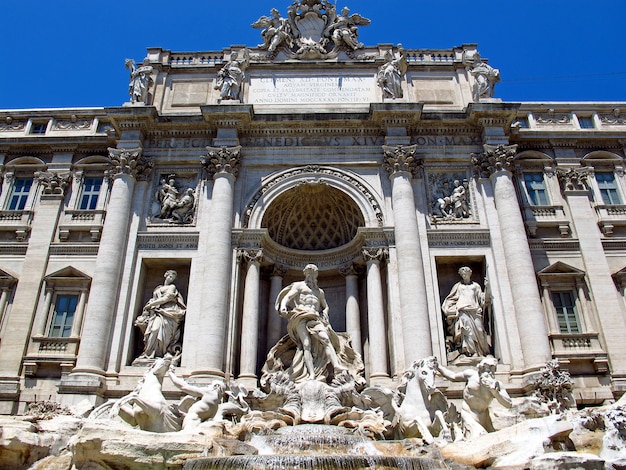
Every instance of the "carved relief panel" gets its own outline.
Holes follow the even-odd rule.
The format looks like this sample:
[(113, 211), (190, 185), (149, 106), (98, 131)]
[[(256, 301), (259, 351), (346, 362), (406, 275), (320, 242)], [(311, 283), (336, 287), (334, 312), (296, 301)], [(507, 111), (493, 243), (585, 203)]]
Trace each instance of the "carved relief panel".
[(467, 171), (463, 170), (441, 170), (433, 169), (427, 172), (427, 189), (429, 208), (429, 213), (432, 223), (440, 224), (471, 223), (477, 222), (476, 212), (474, 207), (474, 198), (470, 184), (470, 180)]

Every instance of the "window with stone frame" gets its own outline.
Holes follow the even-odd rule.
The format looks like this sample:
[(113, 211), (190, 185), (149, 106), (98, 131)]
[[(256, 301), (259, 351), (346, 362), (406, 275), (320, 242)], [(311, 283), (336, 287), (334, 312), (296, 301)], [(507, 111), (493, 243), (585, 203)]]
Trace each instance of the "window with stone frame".
[(558, 290), (556, 291), (551, 291), (552, 304), (555, 310), (558, 328), (560, 333), (581, 333), (581, 327), (577, 311), (576, 298), (575, 292), (571, 290), (563, 291)]
[(606, 205), (618, 205), (622, 204), (622, 200), (614, 171), (595, 171), (595, 179), (599, 193), (603, 203)]
[(531, 205), (538, 206), (536, 205), (549, 206), (549, 200), (543, 172), (535, 171), (525, 171), (523, 174), (523, 182), (528, 201)]
[(561, 262), (558, 262), (542, 270), (538, 274), (543, 290), (543, 299), (548, 315), (549, 330), (554, 333), (576, 334), (585, 331), (584, 314), (587, 304), (588, 292), (585, 281), (585, 272)]
[(13, 211), (20, 211), (25, 209), (33, 184), (33, 177), (20, 177), (14, 179), (8, 203), (7, 209)]
[(67, 338), (71, 336), (76, 310), (80, 296), (80, 293), (56, 293), (53, 305), (53, 309), (50, 315), (50, 324), (48, 330), (47, 337)]
[(515, 159), (516, 175), (516, 182), (519, 200), (526, 227), (530, 236), (534, 238), (568, 238), (571, 234), (571, 225), (564, 208), (558, 180), (554, 175), (554, 162), (550, 156), (541, 152), (533, 150), (527, 150), (519, 154)]
[(105, 176), (109, 165), (109, 160), (103, 156), (95, 155), (78, 160), (73, 166), (73, 181), (69, 200), (59, 225), (59, 241), (88, 242), (95, 242), (99, 241), (105, 217), (109, 191), (109, 179)]
[(586, 280), (586, 273), (579, 269), (559, 261), (541, 270), (538, 275), (542, 292), (542, 300), (544, 307), (553, 357), (577, 363), (584, 370), (599, 372), (606, 372), (608, 368), (608, 356), (601, 343), (596, 326), (599, 322), (597, 315)]
[(41, 296), (39, 300), (27, 353), (24, 357), (24, 372), (26, 376), (33, 377), (41, 371), (45, 374), (50, 374), (53, 369), (59, 374), (68, 373), (75, 365), (80, 339), (83, 315), (85, 311), (91, 282), (91, 277), (71, 266), (69, 266), (45, 277)]
[(103, 176), (85, 176), (82, 182), (80, 199), (78, 207), (79, 210), (96, 210), (98, 200), (102, 188)]

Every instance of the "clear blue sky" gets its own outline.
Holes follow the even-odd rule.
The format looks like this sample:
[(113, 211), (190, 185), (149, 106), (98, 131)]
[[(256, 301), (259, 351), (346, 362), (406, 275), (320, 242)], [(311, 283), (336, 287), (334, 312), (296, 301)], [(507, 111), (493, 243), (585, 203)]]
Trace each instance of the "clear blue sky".
[[(0, 9), (3, 42), (0, 48), (0, 109), (60, 107), (118, 106), (127, 100), (128, 71), (123, 66), (126, 57), (142, 61), (149, 46), (176, 51), (217, 51), (234, 44), (254, 46), (260, 42), (260, 32), (249, 25), (275, 6), (285, 17), (291, 0), (249, 0), (227, 1), (205, 0), (4, 0)], [(338, 0), (338, 7), (349, 6), (351, 10), (371, 19), (372, 25), (360, 28), (360, 38), (367, 45), (402, 43), (405, 48), (449, 48), (466, 43), (477, 43), (482, 56), (501, 71), (502, 81), (496, 88), (496, 96), (506, 101), (626, 101), (626, 0), (524, 0), (515, 2), (502, 0)]]

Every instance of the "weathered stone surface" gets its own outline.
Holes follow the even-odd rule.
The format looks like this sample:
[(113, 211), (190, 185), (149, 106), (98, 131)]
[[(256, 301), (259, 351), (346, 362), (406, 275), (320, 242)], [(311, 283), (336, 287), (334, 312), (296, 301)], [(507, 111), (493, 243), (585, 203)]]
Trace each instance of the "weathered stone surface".
[(152, 433), (128, 428), (122, 425), (118, 427), (94, 422), (88, 422), (75, 437), (71, 439), (69, 447), (74, 456), (74, 465), (79, 468), (87, 464), (97, 464), (107, 468), (142, 469), (169, 469), (181, 467), (187, 459), (207, 455), (213, 447), (212, 439), (202, 435), (190, 435), (186, 433)]
[(461, 463), (478, 467), (497, 465), (504, 468), (519, 465), (523, 465), (531, 459), (544, 454), (546, 445), (557, 446), (565, 441), (573, 428), (572, 424), (556, 416), (529, 420), (503, 430), (483, 435), (471, 441), (451, 443), (441, 449), (442, 454), (445, 458)]
[[(534, 470), (564, 470), (568, 469), (585, 470), (603, 470), (605, 467), (605, 461), (596, 455), (584, 453), (556, 452), (546, 454), (533, 459), (531, 462), (531, 468)], [(503, 468), (497, 466), (493, 468)]]

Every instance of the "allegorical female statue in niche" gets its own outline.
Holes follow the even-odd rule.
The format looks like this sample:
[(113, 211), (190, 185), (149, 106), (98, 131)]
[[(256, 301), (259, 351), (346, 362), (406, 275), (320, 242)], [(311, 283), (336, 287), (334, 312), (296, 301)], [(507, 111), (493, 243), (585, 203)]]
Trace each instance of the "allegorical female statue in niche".
[(479, 284), (471, 280), (472, 271), (469, 267), (465, 266), (460, 268), (458, 272), (462, 280), (454, 285), (442, 305), (442, 309), (449, 327), (453, 340), (453, 349), (466, 356), (485, 356), (489, 354), (489, 345), (484, 320), (484, 312), (490, 301), (489, 286), (487, 279), (485, 279), (485, 291), (482, 290)]
[(152, 298), (145, 304), (141, 314), (137, 318), (134, 324), (143, 332), (144, 349), (139, 359), (147, 359), (164, 357), (166, 353), (175, 354), (180, 352), (181, 323), (186, 313), (186, 306), (181, 294), (173, 283), (177, 276), (176, 270), (167, 270), (164, 276), (165, 282), (154, 289)]

